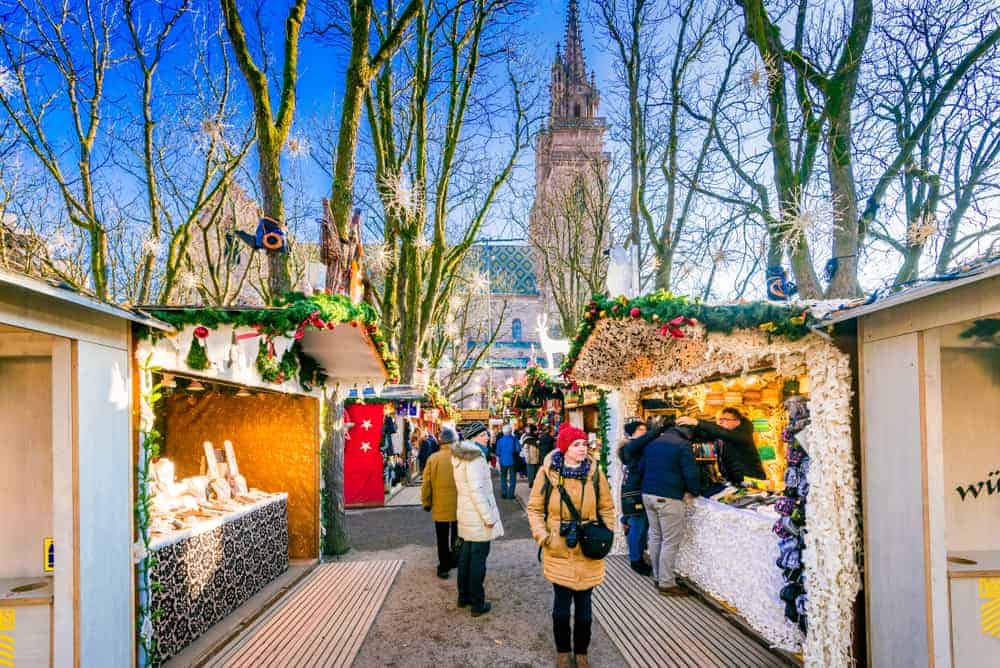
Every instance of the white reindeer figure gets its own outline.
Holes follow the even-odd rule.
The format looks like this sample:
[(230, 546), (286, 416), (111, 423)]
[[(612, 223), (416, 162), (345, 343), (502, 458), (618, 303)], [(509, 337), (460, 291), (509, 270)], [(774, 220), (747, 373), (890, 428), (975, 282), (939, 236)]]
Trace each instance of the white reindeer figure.
[(545, 355), (547, 364), (547, 369), (551, 371), (555, 369), (553, 358), (554, 354), (561, 354), (565, 356), (569, 353), (570, 345), (569, 339), (553, 339), (549, 337), (547, 328), (548, 314), (538, 314), (536, 318), (537, 331), (542, 349)]

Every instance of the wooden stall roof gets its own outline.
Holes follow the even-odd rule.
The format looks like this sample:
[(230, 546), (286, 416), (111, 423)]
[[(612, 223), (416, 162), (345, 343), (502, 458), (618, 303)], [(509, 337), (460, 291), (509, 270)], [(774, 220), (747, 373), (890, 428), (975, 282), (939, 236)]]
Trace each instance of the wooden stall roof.
[(881, 298), (876, 293), (868, 299), (833, 312), (823, 320), (825, 324), (834, 324), (854, 319), (897, 306), (922, 299), (963, 286), (1000, 276), (1000, 256), (986, 261), (963, 272), (958, 272), (945, 276), (934, 277), (923, 282)]
[(142, 324), (152, 328), (173, 332), (173, 327), (137, 309), (128, 308), (103, 301), (85, 292), (76, 289), (66, 284), (54, 281), (41, 279), (0, 269), (0, 286), (28, 293), (34, 296), (54, 300), (79, 307), (94, 312)]

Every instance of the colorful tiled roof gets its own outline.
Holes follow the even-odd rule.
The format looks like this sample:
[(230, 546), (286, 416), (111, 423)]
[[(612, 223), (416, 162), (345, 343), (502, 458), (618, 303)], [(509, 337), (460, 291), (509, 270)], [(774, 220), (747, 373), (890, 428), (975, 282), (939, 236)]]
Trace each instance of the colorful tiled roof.
[(493, 294), (539, 295), (539, 292), (529, 245), (523, 242), (513, 243), (494, 243), (486, 242), (477, 246), (479, 269), (491, 278)]

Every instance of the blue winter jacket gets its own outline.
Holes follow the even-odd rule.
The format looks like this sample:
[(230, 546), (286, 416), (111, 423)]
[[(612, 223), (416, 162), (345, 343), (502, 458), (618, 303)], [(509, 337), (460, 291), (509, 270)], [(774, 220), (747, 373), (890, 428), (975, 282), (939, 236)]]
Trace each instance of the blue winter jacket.
[(700, 481), (699, 470), (693, 454), (690, 442), (677, 428), (670, 428), (646, 446), (644, 452), (644, 472), (641, 488), (642, 493), (665, 498), (682, 499), (685, 492), (700, 495)]
[(513, 435), (503, 435), (498, 439), (496, 447), (496, 452), (501, 466), (514, 466), (517, 460), (517, 456), (520, 449), (518, 441)]

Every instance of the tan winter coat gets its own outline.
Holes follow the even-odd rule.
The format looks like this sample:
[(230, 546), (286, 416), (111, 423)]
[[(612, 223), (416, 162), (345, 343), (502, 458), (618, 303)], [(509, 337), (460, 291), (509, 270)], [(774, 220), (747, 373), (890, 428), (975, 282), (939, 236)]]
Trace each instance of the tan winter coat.
[(452, 453), (450, 444), (441, 444), (440, 449), (428, 458), (423, 471), (423, 478), (421, 491), (422, 507), (430, 508), (432, 517), (435, 522), (456, 522), (457, 492), (454, 477), (452, 462)]
[(476, 542), (487, 542), (502, 536), (504, 532), (493, 490), (490, 468), (482, 452), (473, 441), (461, 441), (452, 447), (452, 464), (455, 483), (458, 495), (457, 508), (458, 535), (464, 540)]
[[(527, 514), (534, 539), (542, 548), (543, 575), (551, 582), (578, 591), (590, 589), (603, 582), (605, 570), (604, 560), (590, 559), (584, 556), (579, 545), (571, 549), (560, 534), (560, 522), (572, 519), (572, 515), (562, 502), (558, 491), (559, 479), (558, 473), (550, 469), (551, 453), (545, 459), (536, 477), (527, 508)], [(589, 475), (586, 481), (565, 478), (562, 483), (569, 497), (584, 521), (596, 519), (599, 513), (605, 525), (613, 530), (615, 513), (610, 487), (596, 460), (591, 458)], [(550, 484), (548, 522), (545, 521), (544, 498), (544, 488), (546, 479)], [(595, 497), (593, 479), (599, 473), (600, 503), (599, 508)]]

